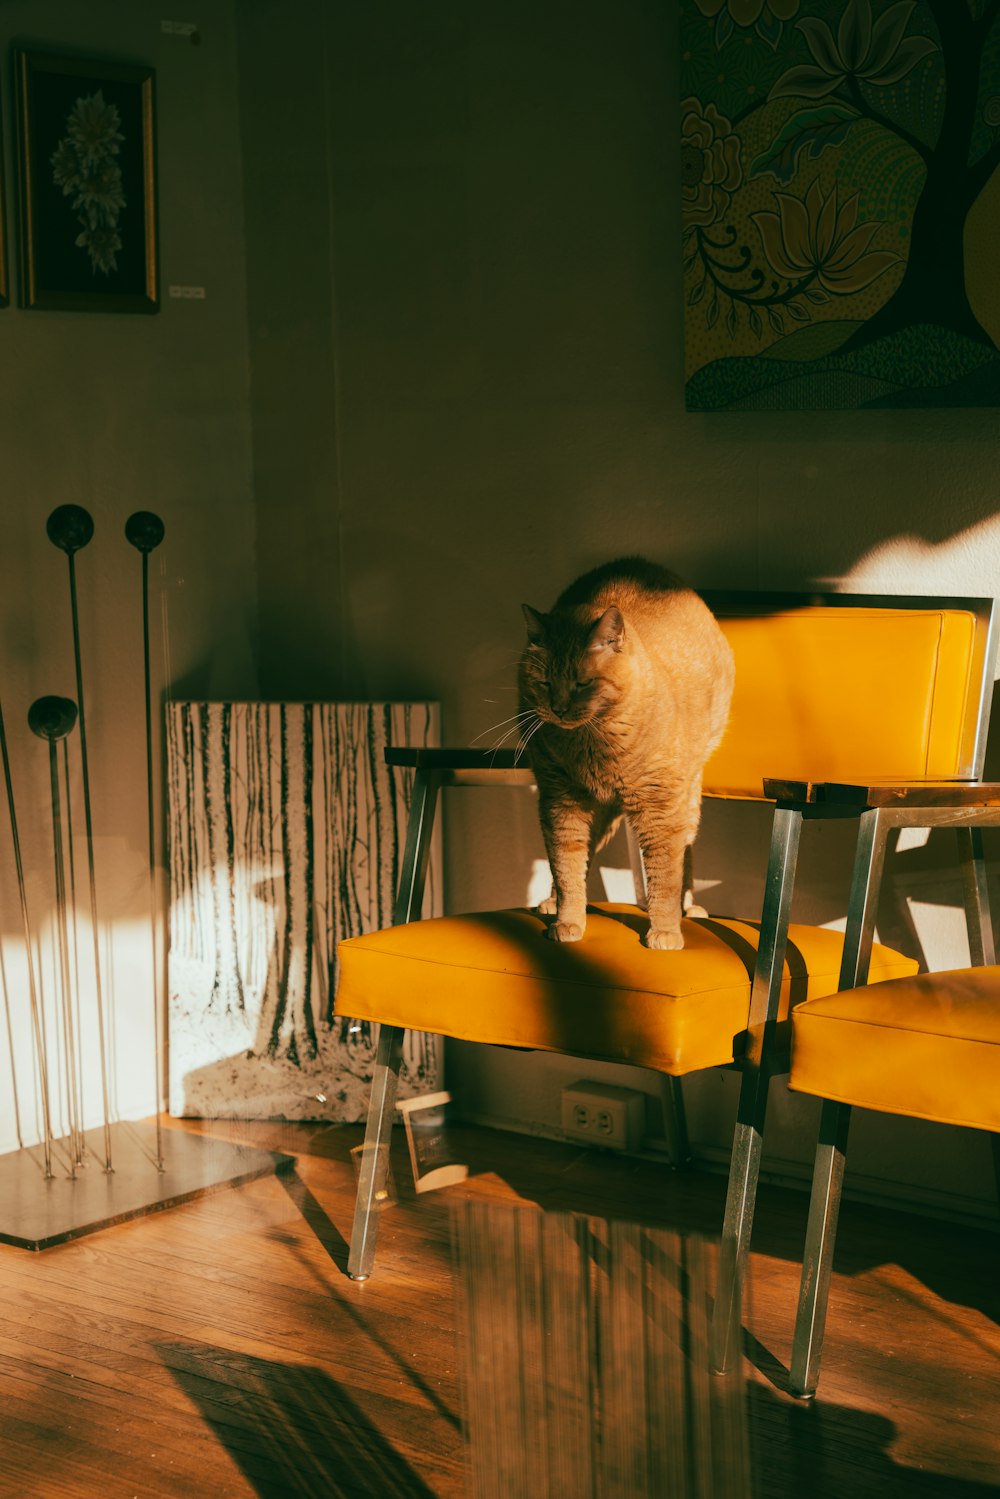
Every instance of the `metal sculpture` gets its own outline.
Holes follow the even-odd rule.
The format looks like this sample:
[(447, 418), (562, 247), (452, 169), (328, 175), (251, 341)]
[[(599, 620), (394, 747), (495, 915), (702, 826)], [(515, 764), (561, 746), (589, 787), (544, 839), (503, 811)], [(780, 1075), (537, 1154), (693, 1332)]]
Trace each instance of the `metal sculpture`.
[(24, 939), (31, 1018), (39, 1069), (43, 1125), (43, 1146), (46, 1178), (52, 1178), (52, 1135), (47, 1056), (35, 975), (32, 938), (28, 913), (25, 879), (21, 851), (11, 770), (2, 708), (0, 704), (0, 758), (2, 758)]
[(75, 572), (75, 553), (90, 543), (94, 530), (93, 518), (82, 506), (62, 505), (50, 514), (46, 527), (49, 540), (67, 554), (75, 666), (87, 851), (100, 1063), (106, 1170), (112, 1171), (112, 1157), (104, 1011), (94, 857), (94, 846), (86, 731), (85, 706)]
[(142, 559), (142, 597), (144, 664), (149, 875), (149, 891), (153, 976), (153, 999), (156, 1141), (156, 1163), (159, 1170), (164, 1169), (160, 1112), (160, 1097), (162, 1070), (161, 1051), (161, 1015), (159, 971), (156, 936), (157, 925), (152, 745), (148, 562), (149, 554), (162, 542), (165, 532), (163, 521), (152, 512), (137, 511), (125, 523), (125, 538), (140, 552)]
[(28, 724), (33, 733), (47, 741), (49, 746), (51, 800), (59, 962), (59, 973), (66, 1082), (66, 1098), (71, 1177), (75, 1177), (77, 1167), (83, 1164), (84, 1144), (82, 1122), (82, 1103), (78, 1079), (78, 1036), (74, 1025), (69, 958), (69, 941), (64, 858), (64, 840), (57, 749), (58, 742), (71, 732), (77, 720), (77, 707), (70, 699), (47, 695), (36, 700), (28, 711)]

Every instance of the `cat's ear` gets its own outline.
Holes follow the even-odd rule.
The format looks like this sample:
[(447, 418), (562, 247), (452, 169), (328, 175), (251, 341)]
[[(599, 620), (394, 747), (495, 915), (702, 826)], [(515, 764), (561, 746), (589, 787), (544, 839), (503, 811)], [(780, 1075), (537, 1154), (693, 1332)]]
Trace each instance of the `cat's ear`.
[(533, 644), (542, 644), (545, 639), (545, 616), (526, 604), (521, 604), (527, 627), (528, 639)]
[(617, 607), (611, 605), (596, 622), (589, 637), (586, 649), (589, 652), (598, 652), (609, 649), (620, 653), (624, 641), (625, 627), (623, 616)]

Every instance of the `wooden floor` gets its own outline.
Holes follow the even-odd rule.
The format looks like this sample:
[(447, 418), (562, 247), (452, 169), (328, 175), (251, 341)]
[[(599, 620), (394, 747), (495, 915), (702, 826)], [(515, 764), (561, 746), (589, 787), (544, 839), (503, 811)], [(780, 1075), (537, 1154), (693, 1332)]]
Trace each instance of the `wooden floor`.
[[(294, 1174), (264, 1179), (39, 1253), (0, 1245), (0, 1495), (40, 1499), (128, 1499), (383, 1495), (462, 1495), (465, 1483), (449, 1239), (449, 1199), (460, 1193), (713, 1234), (719, 1228), (724, 1188), (722, 1179), (487, 1131), (462, 1130), (459, 1141), (472, 1173), (467, 1184), (419, 1197), (407, 1190), (405, 1152), (395, 1159), (399, 1202), (385, 1213), (375, 1274), (365, 1286), (351, 1283), (344, 1272), (355, 1182), (349, 1151), (361, 1136), (353, 1126), (244, 1125), (189, 1127), (296, 1155)], [(1000, 1491), (1000, 1237), (850, 1204), (844, 1210), (820, 1398), (809, 1404), (793, 1401), (784, 1390), (806, 1200), (801, 1194), (761, 1188), (745, 1346), (755, 1488), (757, 1499), (977, 1499)]]

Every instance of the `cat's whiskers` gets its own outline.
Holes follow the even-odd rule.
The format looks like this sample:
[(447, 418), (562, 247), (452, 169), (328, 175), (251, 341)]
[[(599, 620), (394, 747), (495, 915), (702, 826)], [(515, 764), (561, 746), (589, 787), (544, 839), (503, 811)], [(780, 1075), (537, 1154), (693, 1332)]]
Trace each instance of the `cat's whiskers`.
[(526, 726), (523, 724), (517, 724), (506, 732), (497, 742), (490, 747), (495, 755), (513, 735), (522, 733)]
[(516, 766), (531, 739), (543, 725), (543, 720), (535, 714), (535, 722), (529, 726), (523, 735), (515, 751), (514, 764)]
[[(490, 726), (484, 730), (471, 741), (474, 746), (480, 740), (506, 724), (513, 724), (514, 728), (508, 730), (502, 738), (507, 738), (521, 726), (521, 721), (534, 716), (531, 710), (526, 710), (517, 713)], [(503, 744), (503, 739), (499, 743)]]
[[(540, 724), (540, 719), (536, 722), (530, 722), (538, 717), (533, 710), (527, 710), (515, 716), (516, 721), (496, 743), (490, 747), (493, 752), (492, 765), (495, 761), (496, 755), (506, 742), (515, 734), (520, 736), (515, 751), (517, 755), (532, 733)], [(523, 720), (528, 720), (527, 724)]]

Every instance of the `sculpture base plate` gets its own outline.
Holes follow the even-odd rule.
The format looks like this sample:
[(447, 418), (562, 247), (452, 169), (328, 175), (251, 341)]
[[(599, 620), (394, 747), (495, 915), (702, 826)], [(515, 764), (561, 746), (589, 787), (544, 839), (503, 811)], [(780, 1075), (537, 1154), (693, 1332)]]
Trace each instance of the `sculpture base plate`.
[(45, 1177), (43, 1146), (28, 1147), (0, 1156), (0, 1242), (32, 1250), (40, 1250), (273, 1173), (293, 1169), (294, 1158), (169, 1127), (162, 1129), (163, 1171), (156, 1166), (155, 1119), (111, 1124), (111, 1173), (105, 1170), (104, 1129), (87, 1131), (83, 1165), (77, 1167), (75, 1179), (69, 1175), (70, 1155), (66, 1138), (53, 1142), (51, 1179)]

